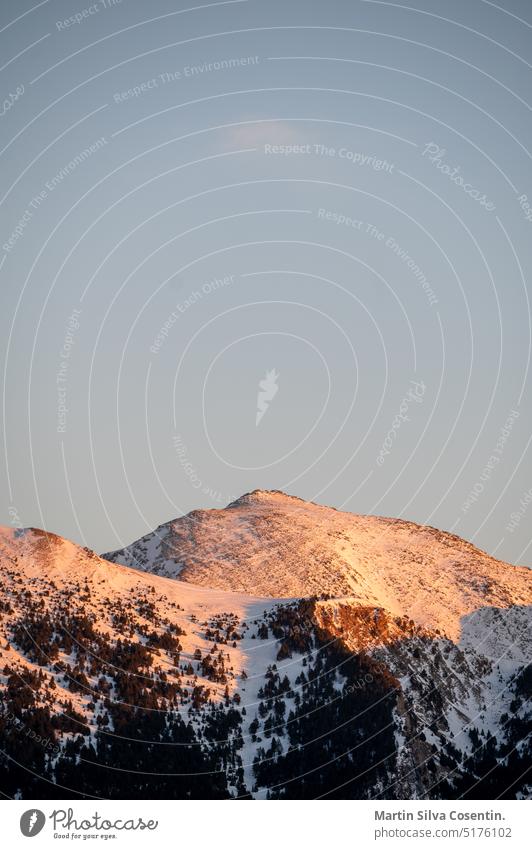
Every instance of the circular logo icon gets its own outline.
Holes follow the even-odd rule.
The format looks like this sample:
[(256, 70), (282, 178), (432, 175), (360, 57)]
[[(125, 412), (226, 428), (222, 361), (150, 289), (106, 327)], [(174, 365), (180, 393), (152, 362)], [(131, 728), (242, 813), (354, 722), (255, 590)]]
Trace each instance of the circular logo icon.
[(20, 819), (20, 828), (23, 835), (27, 837), (33, 837), (40, 833), (44, 826), (46, 821), (45, 815), (41, 810), (35, 809), (30, 809), (23, 813)]

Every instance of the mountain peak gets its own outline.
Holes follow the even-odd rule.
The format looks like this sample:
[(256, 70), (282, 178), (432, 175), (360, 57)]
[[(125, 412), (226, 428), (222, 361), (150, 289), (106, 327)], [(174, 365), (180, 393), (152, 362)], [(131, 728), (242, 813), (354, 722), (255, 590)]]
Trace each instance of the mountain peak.
[[(446, 793), (461, 798), (470, 783), (476, 795), (486, 762), (479, 734), (494, 744), (493, 763), (502, 771), (497, 789), (490, 782), (487, 792), (498, 798), (525, 773), (530, 756), (523, 748), (523, 723), (528, 722), (526, 665), (530, 655), (531, 571), (499, 562), (455, 536), (406, 521), (345, 513), (274, 491), (254, 490), (221, 510), (198, 510), (166, 524), (107, 560), (65, 539), (38, 529), (0, 528), (0, 645), (3, 716), (20, 712), (20, 686), (33, 690), (23, 723), (47, 732), (56, 746), (43, 775), (47, 781), (65, 780), (77, 795), (117, 797), (117, 780), (113, 771), (78, 769), (72, 750), (84, 761), (116, 766), (127, 776), (120, 788), (126, 796), (146, 797), (145, 743), (152, 740), (157, 765), (155, 793), (169, 792), (168, 798), (217, 795), (261, 798), (314, 772), (311, 785), (304, 780), (294, 796), (316, 798), (346, 784), (352, 797), (382, 796), (384, 786), (390, 798), (419, 798)], [(187, 744), (187, 771), (181, 785), (172, 758), (165, 760), (166, 746)], [(20, 771), (3, 770), (11, 793), (36, 798), (35, 784), (21, 785)], [(28, 756), (26, 735), (8, 735), (11, 759), (17, 766)], [(367, 737), (370, 748), (362, 757), (387, 765), (379, 774), (349, 759)], [(135, 730), (126, 752), (115, 730)], [(508, 751), (522, 753), (505, 771), (503, 765)], [(514, 793), (531, 795), (525, 778)], [(309, 709), (322, 724), (308, 726)], [(146, 735), (135, 745), (139, 723)], [(301, 760), (318, 739), (309, 761)], [(219, 775), (220, 787), (213, 788), (212, 775)], [(263, 746), (274, 731), (270, 751)], [(205, 774), (206, 785), (194, 783)]]
[(271, 504), (277, 503), (296, 502), (305, 504), (311, 502), (306, 502), (299, 497), (290, 495), (280, 490), (271, 490), (255, 489), (240, 496), (239, 498), (227, 505), (227, 508), (237, 507), (248, 504), (272, 503)]
[(219, 590), (279, 598), (326, 596), (333, 598), (350, 597), (360, 605), (386, 609), (395, 615), (408, 615), (417, 623), (458, 637), (461, 618), (481, 607), (530, 603), (530, 570), (499, 562), (457, 536), (403, 520), (353, 514), (308, 502), (280, 491), (258, 490), (245, 494), (224, 509), (197, 510), (164, 525), (124, 549), (102, 555), (108, 560), (144, 571)]

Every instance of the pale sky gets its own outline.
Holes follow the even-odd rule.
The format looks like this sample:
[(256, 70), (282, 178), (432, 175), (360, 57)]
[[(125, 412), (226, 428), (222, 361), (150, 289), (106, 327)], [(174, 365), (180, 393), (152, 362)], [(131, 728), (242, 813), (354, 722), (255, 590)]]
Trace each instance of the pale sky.
[(529, 280), (532, 262), (531, 104), (532, 10), (525, 0), (426, 0), (408, 5), (391, 2), (251, 0), (203, 4), (129, 0), (11, 2), (0, 6), (2, 48), (0, 322), (3, 397), (1, 522), (44, 527), (101, 551), (117, 548), (190, 509), (219, 507), (253, 488), (276, 489), (350, 511), (401, 517), (451, 530), (503, 559), (530, 564), (532, 504)]

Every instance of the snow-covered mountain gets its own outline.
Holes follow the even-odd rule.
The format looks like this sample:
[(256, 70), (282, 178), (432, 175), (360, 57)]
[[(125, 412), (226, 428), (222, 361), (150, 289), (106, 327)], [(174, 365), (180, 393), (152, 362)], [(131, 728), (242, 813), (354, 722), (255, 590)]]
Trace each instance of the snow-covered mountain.
[(350, 515), (275, 492), (253, 492), (223, 510), (197, 511), (167, 524), (122, 551), (102, 557), (53, 534), (34, 529), (0, 528), (0, 734), (0, 789), (21, 798), (86, 797), (165, 798), (404, 798), (530, 797), (531, 713), (531, 572), (496, 561), (459, 538), (404, 521)]
[(113, 562), (203, 586), (273, 597), (294, 597), (325, 594), (335, 597), (347, 596), (363, 605), (382, 607), (397, 615), (408, 615), (418, 623), (441, 631), (454, 638), (460, 636), (460, 618), (485, 606), (504, 607), (531, 603), (530, 570), (498, 561), (457, 536), (402, 520), (355, 515), (301, 500), (276, 491), (255, 491), (241, 497), (224, 509), (197, 510), (163, 525), (126, 548), (102, 555)]

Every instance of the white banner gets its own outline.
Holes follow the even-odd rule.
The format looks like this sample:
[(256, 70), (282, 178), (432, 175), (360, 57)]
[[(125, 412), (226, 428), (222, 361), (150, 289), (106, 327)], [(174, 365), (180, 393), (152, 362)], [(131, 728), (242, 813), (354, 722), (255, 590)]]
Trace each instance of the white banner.
[(489, 846), (525, 848), (530, 846), (530, 801), (425, 802), (303, 801), (299, 802), (265, 801), (234, 803), (227, 801), (154, 801), (146, 800), (118, 801), (35, 801), (32, 805), (27, 801), (8, 801), (3, 806), (2, 844), (7, 847), (26, 846), (33, 837), (35, 847), (59, 846), (65, 842), (96, 845), (104, 843), (122, 847), (137, 846), (164, 848), (185, 845), (200, 849), (219, 846), (236, 848), (242, 845), (255, 849), (299, 846), (320, 849), (333, 845), (358, 849), (366, 847), (476, 847)]

